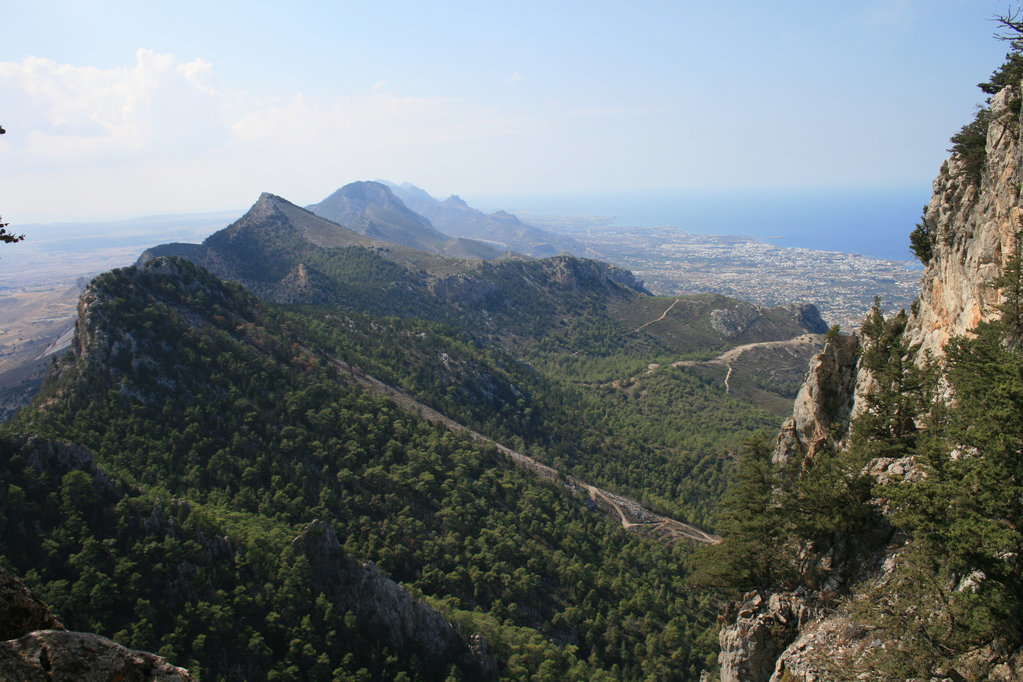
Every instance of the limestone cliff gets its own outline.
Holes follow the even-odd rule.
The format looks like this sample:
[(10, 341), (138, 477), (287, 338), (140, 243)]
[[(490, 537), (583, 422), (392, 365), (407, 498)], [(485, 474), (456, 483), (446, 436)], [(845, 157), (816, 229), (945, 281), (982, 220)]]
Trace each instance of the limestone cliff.
[[(1023, 149), (1017, 88), (1009, 86), (992, 98), (984, 161), (979, 180), (968, 171), (967, 160), (956, 152), (942, 165), (923, 219), (931, 250), (921, 282), (921, 294), (910, 315), (904, 335), (922, 362), (928, 355), (940, 359), (948, 339), (969, 333), (979, 322), (997, 318), (1000, 293), (993, 285), (1016, 246), (1015, 236), (1023, 227), (1020, 192), (1023, 181)], [(889, 527), (883, 515), (877, 527), (841, 546), (814, 547), (801, 571), (815, 571), (822, 577), (817, 589), (750, 593), (729, 606), (721, 618), (721, 679), (725, 681), (828, 680), (840, 671), (848, 673), (870, 648), (886, 646), (853, 618), (835, 608), (835, 597), (853, 598), (868, 584), (875, 590), (891, 589), (890, 581), (906, 539)], [(861, 339), (854, 335), (830, 339), (824, 351), (813, 359), (791, 416), (783, 426), (774, 455), (774, 463), (809, 462), (825, 447), (842, 448), (852, 418), (862, 409), (873, 379), (861, 363)], [(877, 482), (895, 480), (913, 483), (920, 475), (911, 458), (870, 460), (865, 469)], [(1023, 675), (1016, 662), (992, 663), (989, 674), (998, 679), (1013, 680)], [(876, 501), (883, 512), (884, 500)]]
[(1014, 249), (1015, 233), (1023, 227), (1023, 210), (1020, 206), (1020, 191), (1023, 174), (1021, 163), (1020, 115), (1009, 103), (1018, 95), (1017, 88), (1009, 87), (996, 94), (991, 100), (991, 120), (986, 143), (986, 159), (979, 186), (970, 179), (960, 155), (954, 155), (945, 162), (933, 184), (934, 193), (926, 209), (925, 222), (932, 235), (933, 253), (924, 273), (919, 303), (912, 316), (908, 330), (912, 343), (921, 345), (921, 358), (927, 351), (940, 357), (945, 342), (953, 336), (967, 333), (981, 321), (997, 316), (998, 292), (989, 284), (1001, 274), (1003, 264)]

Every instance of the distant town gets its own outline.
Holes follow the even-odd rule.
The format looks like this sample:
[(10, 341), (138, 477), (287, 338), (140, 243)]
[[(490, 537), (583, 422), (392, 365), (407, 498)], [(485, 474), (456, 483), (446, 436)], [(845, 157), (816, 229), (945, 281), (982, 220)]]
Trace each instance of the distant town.
[(920, 289), (921, 266), (917, 262), (880, 260), (854, 254), (795, 248), (780, 248), (768, 242), (738, 236), (689, 234), (673, 227), (635, 228), (594, 224), (586, 220), (545, 221), (534, 218), (572, 236), (593, 249), (593, 255), (631, 270), (651, 292), (660, 295), (714, 292), (764, 305), (806, 302), (816, 305), (827, 322), (848, 330), (858, 327), (876, 295), (880, 297), (883, 308), (890, 312), (909, 308)]

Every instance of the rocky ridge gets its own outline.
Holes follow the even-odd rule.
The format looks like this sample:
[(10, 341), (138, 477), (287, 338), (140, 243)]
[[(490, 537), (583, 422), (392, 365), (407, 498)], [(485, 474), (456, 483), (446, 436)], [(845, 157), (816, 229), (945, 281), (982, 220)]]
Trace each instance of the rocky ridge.
[(292, 543), (291, 550), (294, 554), (306, 556), (310, 566), (311, 586), (317, 591), (327, 596), (331, 603), (354, 613), (370, 636), (387, 644), (397, 650), (414, 650), (425, 664), (443, 667), (447, 662), (458, 660), (479, 679), (496, 678), (498, 666), (486, 640), (478, 634), (466, 635), (450, 623), (439, 613), (421, 601), (416, 601), (407, 590), (390, 579), (372, 564), (360, 564), (344, 552), (333, 531), (327, 523), (318, 520), (310, 523)]
[(484, 242), (502, 251), (509, 250), (535, 257), (550, 257), (566, 251), (578, 256), (589, 255), (589, 249), (570, 237), (550, 232), (522, 222), (516, 216), (503, 211), (487, 214), (471, 207), (458, 196), (453, 195), (442, 201), (437, 200), (421, 189), (409, 183), (397, 184), (382, 182), (412, 210), (430, 220), (435, 227), (446, 234)]
[(385, 184), (369, 181), (360, 181), (345, 185), (320, 202), (306, 207), (311, 212), (369, 237), (424, 251), (458, 257), (490, 259), (500, 255), (501, 250), (492, 245), (470, 239), (449, 236), (436, 229), (429, 219), (409, 209)]
[[(931, 240), (932, 252), (923, 275), (920, 297), (914, 305), (905, 331), (911, 347), (918, 348), (918, 363), (929, 357), (941, 360), (947, 340), (969, 333), (978, 323), (998, 317), (999, 291), (993, 286), (1016, 247), (1016, 235), (1023, 227), (1023, 209), (1020, 204), (1023, 145), (1019, 110), (1010, 105), (1019, 90), (1010, 85), (992, 98), (984, 167), (979, 185), (967, 175), (965, 159), (955, 153), (942, 165), (923, 219)], [(837, 671), (848, 671), (871, 649), (885, 645), (843, 610), (835, 608), (837, 596), (855, 595), (864, 585), (883, 590), (888, 584), (906, 541), (883, 521), (875, 529), (849, 546), (817, 547), (817, 565), (802, 567), (820, 573), (824, 580), (817, 589), (770, 593), (752, 592), (730, 605), (720, 619), (721, 681), (730, 682), (833, 679)], [(874, 379), (861, 363), (861, 339), (856, 335), (831, 337), (822, 353), (814, 358), (795, 403), (793, 414), (783, 425), (773, 457), (774, 463), (809, 462), (825, 447), (842, 447), (852, 418), (861, 408)], [(869, 461), (865, 470), (878, 482), (896, 480), (910, 483), (921, 476), (910, 458)], [(1023, 670), (1018, 661), (992, 665), (990, 679), (1017, 680)]]

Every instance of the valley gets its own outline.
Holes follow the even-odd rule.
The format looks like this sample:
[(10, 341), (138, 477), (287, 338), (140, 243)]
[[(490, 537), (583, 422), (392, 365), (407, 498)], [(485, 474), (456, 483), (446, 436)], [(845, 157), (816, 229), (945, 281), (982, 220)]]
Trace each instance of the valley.
[[(440, 236), (376, 182), (339, 188), (326, 202), (353, 230), (265, 192), (243, 216), (198, 244), (170, 243), (147, 248), (134, 265), (104, 273), (84, 287), (70, 334), (62, 304), (77, 288), (54, 298), (43, 337), (19, 351), (33, 363), (12, 362), (10, 403), (40, 394), (3, 427), (6, 492), (0, 503), (9, 566), (73, 628), (104, 634), (124, 646), (154, 650), (209, 677), (287, 677), (318, 668), (325, 679), (399, 675), (552, 679), (693, 679), (714, 666), (716, 615), (740, 577), (763, 560), (746, 558), (743, 569), (728, 568), (738, 534), (728, 514), (746, 465), (791, 413), (806, 373), (835, 344), (855, 344), (807, 304), (763, 305), (709, 292), (653, 296), (631, 271), (566, 254), (535, 259)], [(429, 623), (440, 639), (402, 639), (410, 618)], [(100, 586), (128, 579), (136, 587), (118, 597), (95, 601)], [(236, 634), (210, 625), (210, 613), (230, 614), (244, 626)], [(286, 639), (314, 615), (326, 635)], [(180, 575), (169, 594), (159, 592), (169, 569)], [(338, 586), (345, 579), (367, 586), (353, 593)], [(219, 658), (209, 658), (207, 638), (216, 638)], [(541, 237), (502, 217), (519, 234)], [(671, 632), (659, 643), (650, 632)]]
[(356, 382), (377, 394), (390, 398), (398, 407), (431, 423), (440, 424), (456, 433), (464, 432), (476, 443), (494, 447), (516, 465), (550, 482), (561, 485), (573, 492), (584, 491), (591, 501), (620, 519), (623, 529), (637, 531), (647, 531), (658, 539), (666, 542), (689, 541), (713, 543), (720, 542), (720, 538), (689, 524), (656, 514), (636, 501), (589, 484), (571, 475), (566, 475), (554, 468), (539, 462), (535, 459), (498, 443), (478, 432), (473, 431), (438, 412), (413, 396), (368, 375), (337, 359), (329, 358), (329, 362), (353, 378)]
[(463, 6), (303, 3), (161, 5), (115, 1), (96, 7), (19, 5), (0, 66), (4, 192), (0, 199), (0, 681), (405, 682), (827, 682), (831, 680), (1023, 682), (1023, 3), (1012, 0), (992, 22), (963, 2), (744, 5), (737, 13), (711, 3), (467, 3)]
[[(826, 326), (811, 306), (761, 307), (716, 296), (652, 297), (627, 270), (566, 255), (537, 259), (513, 256), (482, 260), (412, 249), (340, 226), (266, 193), (244, 216), (200, 244), (170, 244), (149, 248), (135, 264), (94, 278), (82, 294), (73, 338), (68, 334), (34, 402), (3, 427), (5, 496), (0, 499), (8, 565), (72, 628), (103, 634), (126, 646), (158, 652), (208, 677), (275, 677), (318, 668), (342, 679), (364, 669), (376, 676), (486, 676), (690, 679), (716, 655), (711, 635), (719, 596), (685, 590), (685, 563), (696, 545), (719, 543), (712, 515), (734, 453), (753, 432), (778, 428), (772, 401), (792, 401), (782, 386), (763, 383), (755, 393), (726, 392), (718, 380), (670, 363), (714, 358), (730, 348), (825, 331)], [(397, 584), (438, 617), (487, 642), (495, 658), (449, 654), (423, 642), (396, 656), (374, 630), (381, 617), (396, 625), (406, 616), (367, 609), (335, 586), (318, 556), (333, 551)], [(609, 388), (608, 379), (655, 363), (665, 365), (638, 393)], [(315, 619), (322, 635), (302, 634), (305, 649), (293, 650), (299, 613)], [(135, 587), (104, 599), (81, 597), (127, 579)], [(231, 631), (210, 622), (213, 613), (231, 614)], [(663, 645), (647, 643), (651, 630), (672, 632)], [(457, 638), (442, 646), (466, 652), (471, 641)], [(324, 595), (350, 606), (335, 612)], [(795, 370), (806, 361), (778, 355)]]

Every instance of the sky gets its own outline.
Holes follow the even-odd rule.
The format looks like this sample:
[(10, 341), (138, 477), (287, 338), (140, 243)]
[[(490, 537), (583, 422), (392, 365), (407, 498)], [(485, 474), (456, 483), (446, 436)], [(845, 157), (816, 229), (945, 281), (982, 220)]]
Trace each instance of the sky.
[(243, 209), (268, 190), (301, 205), (318, 201), (349, 181), (381, 178), (414, 183), (441, 199), (451, 194), (490, 204), (504, 197), (591, 193), (858, 190), (921, 188), (926, 195), (954, 134), (985, 97), (976, 87), (1003, 59), (1007, 46), (992, 37), (1008, 4), (991, 0), (901, 0), (717, 2), (683, 0), (462, 2), (333, 2), (40, 0), (7, 4), (0, 29), (0, 151), (0, 216), (11, 224)]

